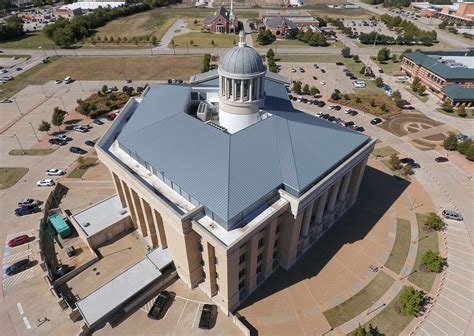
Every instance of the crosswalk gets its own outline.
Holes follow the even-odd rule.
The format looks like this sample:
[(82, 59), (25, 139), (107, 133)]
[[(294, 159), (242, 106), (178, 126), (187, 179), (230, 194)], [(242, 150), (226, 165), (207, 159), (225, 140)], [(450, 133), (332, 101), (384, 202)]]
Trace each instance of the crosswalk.
[(34, 266), (34, 267), (28, 269), (18, 274), (12, 276), (8, 276), (4, 275), (3, 284), (3, 289), (5, 290), (14, 286), (22, 282), (31, 278), (36, 275), (36, 270), (38, 266)]
[(3, 261), (4, 265), (6, 263), (11, 263), (18, 260), (28, 258), (31, 254), (32, 256), (32, 251), (31, 249), (27, 249), (27, 250), (20, 251), (20, 252), (4, 256)]

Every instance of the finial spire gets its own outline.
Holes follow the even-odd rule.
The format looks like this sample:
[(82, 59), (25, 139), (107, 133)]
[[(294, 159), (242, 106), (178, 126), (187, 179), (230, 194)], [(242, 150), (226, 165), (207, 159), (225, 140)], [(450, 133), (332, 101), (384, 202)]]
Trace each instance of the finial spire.
[(244, 30), (241, 30), (239, 34), (239, 47), (243, 47), (247, 45), (246, 42), (246, 32), (245, 34)]

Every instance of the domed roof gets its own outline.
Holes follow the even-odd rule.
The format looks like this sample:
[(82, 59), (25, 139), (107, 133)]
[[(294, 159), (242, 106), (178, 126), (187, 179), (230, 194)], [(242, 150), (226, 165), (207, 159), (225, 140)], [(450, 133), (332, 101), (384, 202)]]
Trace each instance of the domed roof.
[(266, 69), (259, 54), (254, 48), (247, 46), (245, 39), (245, 33), (241, 30), (240, 37), (240, 41), (238, 46), (234, 47), (227, 52), (224, 57), (219, 69), (225, 72), (232, 74), (243, 75), (261, 73), (266, 71)]

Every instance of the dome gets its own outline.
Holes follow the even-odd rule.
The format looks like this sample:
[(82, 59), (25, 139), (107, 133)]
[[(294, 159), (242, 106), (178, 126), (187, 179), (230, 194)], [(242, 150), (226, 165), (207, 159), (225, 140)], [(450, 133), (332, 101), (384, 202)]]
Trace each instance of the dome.
[(266, 69), (259, 54), (254, 48), (247, 46), (245, 39), (245, 33), (241, 30), (239, 45), (229, 50), (225, 55), (219, 69), (229, 74), (244, 75), (256, 74), (261, 73), (266, 71)]

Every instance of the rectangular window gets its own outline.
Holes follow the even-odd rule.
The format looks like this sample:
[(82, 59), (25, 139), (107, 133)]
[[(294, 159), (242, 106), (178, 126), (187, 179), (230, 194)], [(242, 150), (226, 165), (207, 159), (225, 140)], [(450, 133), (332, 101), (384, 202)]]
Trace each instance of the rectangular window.
[(200, 262), (201, 266), (204, 266), (205, 264), (203, 259), (201, 259)]
[(262, 260), (263, 256), (262, 254), (259, 254), (257, 258), (257, 262), (260, 262)]
[(203, 246), (200, 242), (199, 244), (199, 251), (202, 252), (203, 252)]
[(219, 277), (219, 275), (216, 271), (215, 273), (215, 278), (218, 279)]
[(245, 269), (242, 269), (239, 273), (239, 279), (243, 277), (245, 274)]
[(263, 266), (259, 265), (256, 270), (256, 272), (258, 275), (261, 271), (262, 267)]
[(258, 244), (258, 248), (259, 248), (263, 247), (264, 243), (264, 238), (260, 238), (262, 239), (259, 239)]
[(240, 255), (239, 261), (239, 265), (243, 263), (244, 261), (245, 263), (246, 257), (245, 253), (241, 254), (243, 255)]
[(218, 263), (218, 260), (216, 256), (215, 255), (214, 260), (215, 265), (219, 264)]
[(245, 288), (245, 282), (243, 281), (239, 283), (239, 288), (238, 286), (239, 290), (239, 291)]

